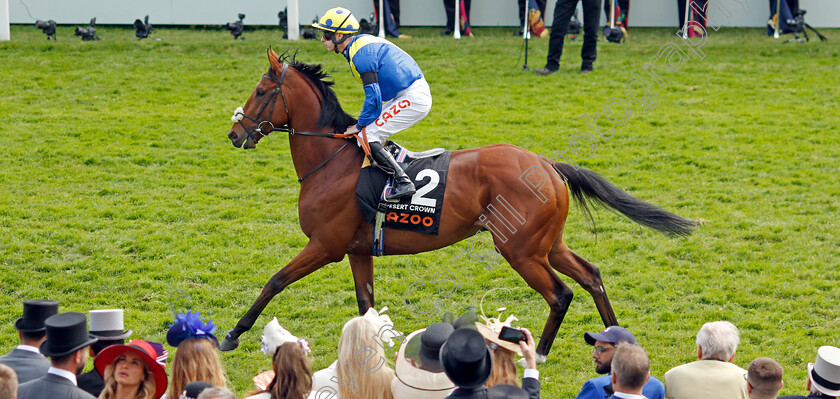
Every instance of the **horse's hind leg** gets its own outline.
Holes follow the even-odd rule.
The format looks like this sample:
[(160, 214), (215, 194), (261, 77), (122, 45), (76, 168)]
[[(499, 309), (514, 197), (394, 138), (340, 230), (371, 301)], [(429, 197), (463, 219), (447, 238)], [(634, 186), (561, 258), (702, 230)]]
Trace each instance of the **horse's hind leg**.
[(360, 315), (364, 315), (367, 311), (367, 309), (375, 306), (374, 302), (373, 283), (373, 257), (369, 256), (349, 254), (348, 257), (353, 275), (356, 294)]
[(506, 256), (513, 269), (523, 278), (530, 287), (542, 295), (550, 307), (550, 312), (536, 349), (537, 356), (540, 363), (544, 362), (550, 350), (560, 326), (564, 318), (573, 297), (573, 292), (551, 269), (545, 258), (539, 259), (511, 259)]
[(618, 325), (617, 319), (611, 306), (603, 285), (599, 269), (594, 265), (584, 259), (572, 251), (558, 238), (551, 250), (549, 254), (549, 261), (552, 267), (560, 273), (568, 276), (572, 278), (586, 290), (593, 298), (597, 308), (601, 316), (605, 326)]

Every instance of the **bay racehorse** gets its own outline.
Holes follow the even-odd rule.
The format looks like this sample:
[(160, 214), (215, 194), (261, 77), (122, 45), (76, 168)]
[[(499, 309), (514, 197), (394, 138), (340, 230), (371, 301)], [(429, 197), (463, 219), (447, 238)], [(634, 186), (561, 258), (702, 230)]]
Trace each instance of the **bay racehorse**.
[[(438, 236), (388, 229), (385, 244), (387, 255), (414, 254), (449, 246), (484, 230), (490, 230), (497, 250), (530, 287), (543, 296), (551, 309), (536, 350), (542, 361), (547, 355), (572, 299), (572, 290), (561, 280), (556, 272), (569, 276), (591, 294), (605, 326), (616, 325), (617, 320), (606, 294), (598, 268), (569, 249), (563, 241), (562, 232), (567, 218), (570, 192), (590, 217), (586, 201), (613, 208), (639, 224), (670, 235), (688, 235), (695, 227), (695, 223), (631, 196), (591, 171), (548, 159), (513, 145), (498, 144), (474, 149), (452, 151)], [(233, 350), (239, 345), (238, 337), (250, 329), (271, 299), (289, 285), (328, 264), (349, 257), (360, 315), (374, 305), (372, 241), (373, 226), (363, 219), (355, 194), (364, 154), (357, 145), (338, 134), (357, 121), (342, 109), (321, 65), (304, 64), (285, 54), (279, 57), (268, 49), (270, 66), (243, 107), (235, 112), (229, 138), (236, 147), (255, 148), (261, 138), (278, 131), (288, 133), (291, 155), (300, 182), (299, 201), (299, 224), (309, 241), (297, 256), (271, 277), (252, 306), (227, 335), (221, 345), (221, 350)], [(494, 222), (507, 228), (507, 235), (498, 234), (506, 229), (492, 229), (493, 220), (488, 211), (500, 198), (515, 211), (511, 220)]]

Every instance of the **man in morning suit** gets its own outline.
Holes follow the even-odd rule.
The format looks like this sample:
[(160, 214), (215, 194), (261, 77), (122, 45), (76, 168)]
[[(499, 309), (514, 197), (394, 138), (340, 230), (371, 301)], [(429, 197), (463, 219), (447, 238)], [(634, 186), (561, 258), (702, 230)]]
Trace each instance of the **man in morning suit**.
[(44, 322), (47, 318), (56, 314), (59, 306), (58, 302), (49, 300), (30, 299), (24, 301), (23, 316), (16, 321), (14, 325), (19, 333), (20, 345), (4, 356), (0, 356), (0, 364), (4, 364), (14, 370), (17, 375), (18, 383), (22, 384), (45, 375), (50, 366), (49, 360), (37, 349), (46, 338)]
[(50, 358), (51, 366), (43, 377), (28, 382), (19, 386), (18, 391), (18, 399), (95, 399), (95, 397), (77, 387), (76, 375), (83, 369), (88, 357), (88, 347), (98, 339), (88, 334), (86, 316), (81, 313), (69, 312), (54, 315), (47, 319), (45, 323), (47, 338), (42, 344), (40, 349), (43, 354)]

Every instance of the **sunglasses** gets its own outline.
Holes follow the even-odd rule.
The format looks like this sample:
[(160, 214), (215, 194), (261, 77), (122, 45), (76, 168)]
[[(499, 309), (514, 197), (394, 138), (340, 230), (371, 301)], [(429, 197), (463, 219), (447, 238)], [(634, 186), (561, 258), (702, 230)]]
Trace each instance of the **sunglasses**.
[(323, 34), (323, 38), (326, 40), (331, 40), (334, 38), (335, 34), (335, 32), (329, 31), (324, 31)]

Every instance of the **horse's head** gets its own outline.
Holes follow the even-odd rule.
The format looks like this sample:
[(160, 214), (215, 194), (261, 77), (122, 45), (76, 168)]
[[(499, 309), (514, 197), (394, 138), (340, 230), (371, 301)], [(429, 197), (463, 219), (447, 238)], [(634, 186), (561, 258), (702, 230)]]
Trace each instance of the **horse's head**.
[(286, 77), (289, 67), (288, 63), (281, 63), (277, 54), (268, 48), (268, 56), (271, 67), (258, 83), (245, 105), (236, 109), (231, 119), (234, 123), (229, 132), (228, 137), (234, 146), (249, 149), (255, 148), (260, 139), (275, 130), (288, 131), (287, 125), (289, 121), (288, 105), (283, 87), (283, 81)]

